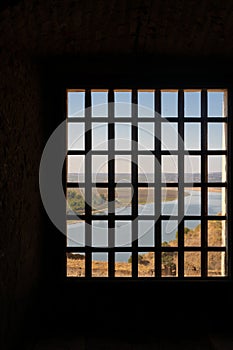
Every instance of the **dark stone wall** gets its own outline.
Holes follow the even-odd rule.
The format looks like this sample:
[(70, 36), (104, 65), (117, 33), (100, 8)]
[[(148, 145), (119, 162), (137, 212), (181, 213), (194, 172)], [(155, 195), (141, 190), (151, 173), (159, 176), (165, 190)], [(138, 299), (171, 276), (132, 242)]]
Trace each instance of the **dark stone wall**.
[(0, 286), (1, 304), (0, 319), (1, 349), (5, 349), (6, 345), (11, 343), (15, 336), (18, 340), (25, 330), (25, 326), (31, 323), (33, 313), (36, 312), (36, 300), (39, 289), (42, 254), (42, 240), (43, 234), (41, 218), (41, 207), (38, 183), (38, 170), (42, 147), (42, 123), (39, 76), (34, 66), (28, 59), (1, 53), (0, 58), (3, 70), (1, 76), (0, 111), (0, 152), (1, 156), (0, 189), (1, 196), (0, 263)]
[[(0, 154), (1, 161), (0, 176), (1, 209), (0, 250), (0, 292), (1, 298), (0, 321), (1, 349), (10, 348), (22, 338), (42, 322), (65, 326), (68, 318), (76, 325), (75, 313), (80, 313), (80, 299), (83, 318), (79, 326), (80, 330), (89, 325), (88, 312), (93, 319), (93, 328), (98, 322), (100, 313), (104, 325), (108, 326), (112, 316), (109, 310), (114, 300), (111, 296), (116, 289), (121, 296), (113, 309), (116, 327), (121, 325), (122, 310), (130, 308), (123, 325), (136, 325), (137, 313), (131, 298), (136, 289), (134, 285), (96, 285), (96, 289), (87, 284), (68, 287), (62, 284), (62, 262), (59, 258), (63, 241), (47, 218), (44, 222), (44, 214), (38, 188), (38, 171), (41, 154), (47, 138), (59, 121), (59, 94), (53, 91), (60, 78), (65, 79), (67, 72), (71, 77), (75, 64), (78, 69), (72, 81), (77, 81), (81, 73), (83, 81), (92, 82), (103, 74), (109, 79), (110, 74), (119, 81), (123, 81), (129, 70), (133, 71), (133, 65), (136, 55), (138, 64), (135, 73), (135, 84), (137, 71), (145, 81), (151, 75), (146, 61), (148, 56), (155, 72), (160, 71), (161, 82), (164, 77), (156, 63), (163, 62), (167, 83), (171, 76), (187, 82), (190, 72), (199, 80), (208, 81), (208, 73), (212, 77), (221, 77), (222, 83), (232, 81), (232, 76), (229, 72), (233, 55), (233, 3), (229, 1), (189, 0), (133, 1), (121, 0), (101, 1), (65, 0), (3, 0), (0, 5)], [(228, 284), (223, 290), (219, 284), (211, 299), (212, 285), (202, 290), (205, 296), (201, 304), (195, 299), (196, 319), (201, 320), (202, 315), (211, 323), (215, 313), (211, 305), (218, 301), (219, 326), (221, 322), (223, 303), (230, 305), (232, 286)], [(144, 300), (160, 299), (167, 290), (166, 284), (162, 289), (149, 285), (140, 285), (137, 296), (142, 293), (139, 306), (139, 314), (144, 315)], [(185, 301), (182, 308), (177, 303), (173, 317), (177, 324), (190, 300), (186, 293), (192, 293), (193, 299), (199, 292), (198, 286), (185, 289), (180, 284), (177, 290), (184, 293)], [(66, 309), (69, 296), (75, 301), (71, 309)], [(97, 303), (94, 290), (103, 297)], [(178, 61), (180, 65), (180, 75), (175, 71)], [(182, 60), (187, 64), (187, 69), (183, 69)], [(95, 58), (100, 56), (98, 64), (94, 64)], [(147, 66), (147, 77), (143, 74)], [(209, 300), (207, 310), (204, 304)], [(161, 305), (160, 316), (164, 311)], [(157, 311), (155, 302), (153, 312)], [(203, 314), (198, 312), (204, 307)], [(169, 303), (166, 309), (169, 314)], [(201, 65), (205, 58), (205, 66)]]
[(99, 54), (143, 54), (185, 56), (189, 57), (200, 56), (204, 57), (222, 56), (227, 57), (232, 56), (233, 44), (232, 40), (233, 26), (232, 16), (233, 5), (231, 1), (225, 0), (220, 1), (196, 0), (185, 1), (181, 0), (165, 0), (161, 1), (141, 0), (128, 1), (124, 0), (99, 1), (69, 0), (64, 1), (56, 0), (41, 0), (37, 1), (29, 0), (6, 0), (2, 3), (1, 21), (2, 37), (1, 41), (5, 49), (24, 52), (34, 55), (80, 55), (86, 54), (90, 55)]

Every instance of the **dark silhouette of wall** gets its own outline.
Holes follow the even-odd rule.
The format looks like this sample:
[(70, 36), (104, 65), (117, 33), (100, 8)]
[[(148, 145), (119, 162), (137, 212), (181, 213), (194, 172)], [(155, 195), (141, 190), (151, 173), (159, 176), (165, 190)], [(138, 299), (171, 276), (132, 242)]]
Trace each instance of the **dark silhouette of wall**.
[[(196, 87), (199, 82), (209, 84), (232, 85), (233, 31), (233, 5), (231, 1), (163, 1), (92, 1), (68, 0), (64, 2), (52, 0), (30, 1), (5, 1), (1, 2), (0, 11), (1, 34), (0, 41), (0, 124), (1, 182), (0, 279), (1, 304), (0, 319), (1, 349), (6, 349), (20, 343), (24, 336), (42, 331), (64, 330), (70, 327), (77, 332), (85, 332), (89, 329), (98, 332), (110, 331), (111, 321), (119, 331), (163, 331), (166, 324), (172, 320), (174, 330), (181, 323), (183, 328), (197, 327), (198, 331), (213, 329), (224, 329), (231, 325), (226, 320), (226, 316), (232, 313), (232, 283), (162, 283), (108, 283), (104, 282), (64, 283), (63, 250), (64, 237), (56, 231), (44, 212), (40, 198), (38, 183), (38, 171), (41, 153), (49, 135), (64, 117), (63, 89), (67, 83), (76, 84), (80, 81), (101, 87), (104, 82), (137, 85), (141, 81), (172, 86), (192, 83)], [(149, 322), (152, 313), (155, 321)]]
[(31, 62), (21, 57), (12, 56), (2, 53), (1, 58), (2, 65), (0, 102), (1, 106), (0, 128), (1, 148), (1, 207), (0, 264), (1, 276), (0, 280), (1, 308), (1, 339), (5, 345), (15, 332), (19, 333), (26, 319), (30, 317), (30, 310), (36, 306), (35, 302), (42, 274), (42, 237), (43, 229), (41, 219), (41, 213), (42, 207), (38, 190), (38, 169), (43, 142), (42, 135), (42, 123), (39, 76), (37, 71)]

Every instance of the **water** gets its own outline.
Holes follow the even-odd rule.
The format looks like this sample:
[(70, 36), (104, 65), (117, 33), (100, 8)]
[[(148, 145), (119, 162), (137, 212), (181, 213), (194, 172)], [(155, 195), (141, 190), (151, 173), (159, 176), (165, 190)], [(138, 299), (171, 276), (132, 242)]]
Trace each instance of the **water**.
[[(153, 231), (154, 227), (154, 220), (146, 220), (144, 221), (139, 219), (139, 247), (154, 245), (154, 235)], [(117, 242), (117, 246), (131, 247), (131, 221), (116, 221), (116, 230), (115, 235)], [(108, 242), (107, 240), (108, 236), (107, 221), (97, 220), (93, 222), (92, 233), (94, 246), (107, 247)], [(68, 246), (84, 246), (85, 226), (85, 222), (79, 222), (74, 224), (68, 225)], [(190, 195), (185, 197), (184, 203), (185, 215), (190, 215), (197, 216), (201, 214), (201, 191), (188, 191)], [(216, 215), (222, 211), (222, 192), (208, 192), (208, 215)], [(175, 239), (178, 228), (178, 221), (172, 220), (162, 221), (162, 242), (166, 241), (168, 242)], [(178, 211), (178, 200), (171, 201), (162, 203), (162, 215), (177, 215)], [(154, 215), (154, 203), (149, 204), (141, 205), (139, 207), (139, 215)], [(196, 220), (185, 220), (185, 226), (191, 229), (195, 228), (200, 222), (198, 216)], [(123, 215), (131, 215), (131, 207), (121, 208), (116, 209), (116, 213)], [(128, 253), (117, 253), (117, 261), (127, 261), (131, 254), (130, 252)], [(98, 254), (98, 260), (106, 260), (106, 254)]]

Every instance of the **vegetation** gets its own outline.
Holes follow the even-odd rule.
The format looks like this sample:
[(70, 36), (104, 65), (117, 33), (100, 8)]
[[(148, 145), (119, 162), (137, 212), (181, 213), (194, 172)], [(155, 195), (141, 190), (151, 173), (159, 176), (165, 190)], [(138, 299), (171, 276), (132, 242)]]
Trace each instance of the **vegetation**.
[[(188, 234), (190, 230), (188, 227), (184, 227), (184, 234)], [(176, 240), (178, 240), (178, 231), (176, 231)]]
[[(81, 189), (77, 188), (78, 189), (68, 189), (67, 192), (68, 207), (68, 212), (72, 210), (75, 214), (82, 214), (85, 209), (85, 200), (84, 193)], [(94, 192), (92, 198), (92, 206), (94, 210), (102, 210), (106, 209), (107, 205), (108, 198), (106, 189), (98, 189), (98, 191)], [(131, 193), (125, 188), (118, 188), (116, 192), (116, 207), (123, 207), (127, 205), (131, 205)], [(154, 201), (154, 191), (149, 188), (140, 188), (138, 202), (141, 205), (155, 202)], [(173, 189), (166, 189), (162, 194), (162, 199), (165, 201), (171, 201), (177, 199), (177, 191)]]
[[(67, 197), (69, 208), (76, 213), (80, 213), (84, 210), (85, 206), (85, 202), (84, 197), (80, 190), (79, 189), (75, 190), (68, 189), (67, 193)], [(69, 212), (69, 209), (68, 210)]]
[[(162, 263), (163, 266), (164, 264), (164, 267), (167, 267), (171, 269), (171, 270), (175, 270), (176, 268), (176, 266), (174, 262), (175, 253), (173, 252), (166, 251), (162, 253), (162, 259), (161, 257)], [(162, 243), (162, 246), (165, 247), (169, 247), (170, 245), (166, 241)]]
[[(79, 189), (68, 189), (67, 194), (67, 198), (69, 207), (68, 212), (71, 210), (77, 214), (81, 214), (84, 212), (85, 208), (85, 202), (84, 193)], [(106, 206), (107, 197), (106, 199), (106, 193), (100, 192), (93, 193), (92, 204), (93, 209), (100, 209)]]
[[(184, 253), (184, 272), (185, 276), (201, 276), (201, 255), (199, 251), (190, 251)], [(150, 277), (155, 275), (155, 259), (154, 261), (155, 256), (154, 252), (149, 252), (138, 255), (138, 277)], [(223, 223), (217, 220), (209, 220), (208, 225), (208, 246), (213, 247), (220, 247), (224, 244), (222, 235)], [(67, 255), (67, 274), (70, 276), (85, 276), (85, 260), (84, 255), (78, 254)], [(169, 251), (163, 251), (161, 256), (162, 264), (162, 275), (165, 276), (177, 275), (177, 252)], [(223, 253), (218, 251), (213, 251), (208, 253), (208, 276), (219, 276), (223, 274), (222, 265)], [(194, 229), (189, 229), (185, 228), (185, 246), (195, 247), (200, 245), (200, 234), (201, 226), (197, 225)], [(126, 276), (131, 277), (132, 265), (132, 257), (131, 255), (127, 262), (115, 262), (115, 276)], [(108, 267), (107, 266), (107, 262), (101, 261), (92, 261), (92, 268), (93, 276), (107, 276)], [(177, 240), (175, 239), (168, 242), (163, 242), (161, 247), (177, 247)]]
[[(143, 256), (144, 255), (140, 254), (138, 256), (138, 262), (139, 264), (143, 263)], [(131, 255), (128, 260), (128, 263), (132, 263), (132, 255)]]

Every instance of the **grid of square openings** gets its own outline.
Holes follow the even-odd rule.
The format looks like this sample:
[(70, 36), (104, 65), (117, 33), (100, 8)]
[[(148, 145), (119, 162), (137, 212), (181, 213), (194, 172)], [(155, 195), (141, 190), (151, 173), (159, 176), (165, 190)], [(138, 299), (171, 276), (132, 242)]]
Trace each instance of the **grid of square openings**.
[(68, 131), (67, 156), (67, 277), (101, 277), (152, 278), (156, 279), (171, 278), (205, 278), (224, 277), (228, 276), (227, 261), (227, 121), (227, 90), (89, 90), (67, 90), (67, 127)]

